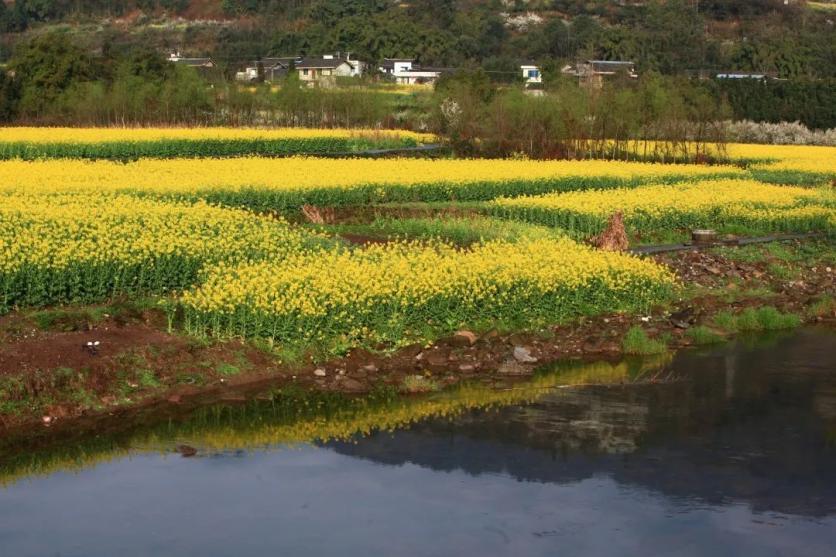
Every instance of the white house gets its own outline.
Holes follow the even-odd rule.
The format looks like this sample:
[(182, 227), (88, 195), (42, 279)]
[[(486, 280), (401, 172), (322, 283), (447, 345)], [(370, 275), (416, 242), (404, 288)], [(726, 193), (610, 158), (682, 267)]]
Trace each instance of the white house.
[(542, 84), (542, 76), (539, 66), (528, 64), (524, 64), (520, 66), (523, 79), (526, 86), (537, 85)]
[(380, 72), (386, 75), (393, 76), (398, 73), (407, 72), (413, 70), (414, 59), (396, 58), (385, 58), (379, 68)]
[(408, 85), (427, 84), (435, 83), (443, 72), (445, 70), (438, 68), (422, 67), (415, 63), (414, 59), (384, 59), (379, 69), (383, 74), (393, 79), (396, 83)]
[(200, 71), (205, 71), (215, 67), (215, 63), (211, 58), (205, 57), (196, 58), (182, 57), (179, 51), (170, 52), (168, 59), (169, 62), (181, 65), (192, 67)]
[(358, 60), (351, 60), (350, 55), (345, 58), (332, 55), (324, 55), (320, 57), (306, 57), (299, 61), (295, 66), (299, 74), (300, 80), (312, 86), (316, 84), (326, 86), (334, 86), (337, 77), (357, 77), (363, 74), (366, 64)]

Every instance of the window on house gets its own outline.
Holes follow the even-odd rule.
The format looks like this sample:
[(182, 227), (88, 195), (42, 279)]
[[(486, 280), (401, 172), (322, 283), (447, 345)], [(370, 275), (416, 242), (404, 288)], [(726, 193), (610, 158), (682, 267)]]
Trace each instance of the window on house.
[(528, 78), (539, 78), (540, 74), (539, 70), (528, 70)]
[(305, 69), (303, 71), (303, 75), (307, 76), (309, 74), (309, 70)]

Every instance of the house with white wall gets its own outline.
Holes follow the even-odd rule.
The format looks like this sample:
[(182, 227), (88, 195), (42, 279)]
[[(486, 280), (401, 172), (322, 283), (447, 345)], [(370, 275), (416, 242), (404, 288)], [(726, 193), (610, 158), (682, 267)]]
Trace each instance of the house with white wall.
[(336, 84), (336, 77), (358, 77), (363, 75), (366, 64), (358, 60), (352, 60), (349, 54), (344, 58), (339, 55), (310, 56), (302, 58), (295, 66), (298, 72), (301, 81), (311, 86), (315, 85), (332, 86)]
[(520, 68), (524, 82), (527, 87), (530, 86), (539, 85), (543, 83), (541, 70), (537, 65), (529, 64), (522, 64)]
[(384, 59), (379, 68), (380, 72), (397, 83), (407, 85), (430, 84), (434, 84), (445, 70), (442, 68), (437, 68), (423, 67), (416, 63), (414, 59), (409, 59), (401, 58), (399, 59)]

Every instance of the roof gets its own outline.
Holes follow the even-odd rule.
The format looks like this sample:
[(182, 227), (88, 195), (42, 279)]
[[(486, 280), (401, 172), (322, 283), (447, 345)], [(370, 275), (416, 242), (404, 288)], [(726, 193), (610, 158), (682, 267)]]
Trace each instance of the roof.
[(438, 76), (444, 71), (440, 69), (422, 68), (414, 68), (410, 70), (406, 70), (398, 72), (393, 75), (400, 77), (408, 76), (423, 77), (427, 77)]
[(338, 67), (343, 64), (347, 64), (353, 68), (353, 64), (346, 59), (338, 58), (306, 57), (296, 64), (297, 69), (333, 69)]
[(260, 61), (265, 67), (272, 66), (277, 66), (279, 65), (287, 67), (292, 63), (296, 63), (302, 58), (297, 56), (295, 57), (266, 57), (262, 58), (256, 62)]
[(384, 58), (380, 66), (385, 69), (393, 69), (396, 63), (407, 63), (414, 64), (415, 60), (414, 59), (400, 58)]

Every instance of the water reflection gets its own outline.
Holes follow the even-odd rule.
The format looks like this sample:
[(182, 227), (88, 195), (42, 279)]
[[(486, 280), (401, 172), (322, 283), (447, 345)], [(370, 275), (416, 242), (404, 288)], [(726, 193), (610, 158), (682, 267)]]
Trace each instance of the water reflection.
[[(291, 397), (207, 410), (153, 424), (102, 433), (97, 441), (69, 437), (60, 449), (33, 446), (27, 459), (8, 449), (3, 462), (7, 488), (0, 488), (0, 555), (371, 555), (831, 555), (836, 539), (836, 337), (832, 332), (810, 329), (763, 344), (738, 344), (704, 353), (679, 354), (674, 360), (562, 367), (508, 391), (473, 385), (441, 396), (403, 401), (381, 394), (374, 400), (348, 402), (328, 397), (310, 401), (307, 410)], [(201, 450), (195, 459), (158, 455), (178, 442), (191, 442)], [(59, 472), (77, 462), (77, 473)]]
[(456, 419), (475, 409), (488, 409), (532, 402), (557, 388), (602, 384), (638, 383), (647, 381), (670, 380), (670, 374), (659, 371), (671, 361), (670, 354), (645, 359), (612, 363), (606, 362), (567, 364), (543, 371), (528, 381), (498, 386), (490, 382), (469, 384), (433, 396), (402, 398), (390, 391), (383, 390), (362, 398), (351, 398), (333, 393), (308, 393), (291, 389), (261, 395), (243, 404), (222, 404), (190, 409), (170, 406), (148, 409), (115, 419), (107, 419), (86, 424), (70, 423), (22, 437), (0, 440), (0, 483), (8, 483), (34, 475), (69, 469), (80, 469), (121, 457), (144, 452), (169, 452), (178, 445), (198, 447), (203, 454), (250, 449), (279, 450), (295, 444), (337, 440), (357, 440), (381, 431), (395, 431), (430, 418)]
[(631, 485), (710, 505), (744, 502), (757, 512), (769, 511), (814, 517), (836, 514), (836, 453), (832, 437), (836, 421), (836, 348), (831, 337), (803, 333), (768, 350), (739, 349), (702, 356), (683, 354), (670, 365), (683, 380), (590, 387), (548, 393), (530, 404), (506, 407), (488, 412), (473, 412), (455, 421), (428, 420), (395, 435), (378, 435), (359, 443), (328, 443), (338, 452), (392, 465), (412, 463), (441, 471), (464, 470), (471, 474), (508, 474), (520, 480), (553, 483), (572, 483), (604, 475), (624, 486)]

